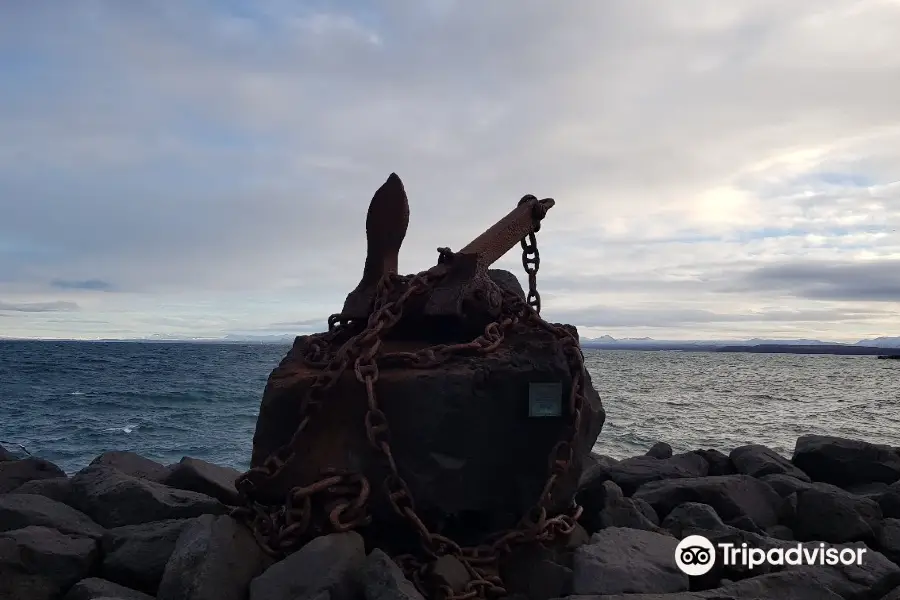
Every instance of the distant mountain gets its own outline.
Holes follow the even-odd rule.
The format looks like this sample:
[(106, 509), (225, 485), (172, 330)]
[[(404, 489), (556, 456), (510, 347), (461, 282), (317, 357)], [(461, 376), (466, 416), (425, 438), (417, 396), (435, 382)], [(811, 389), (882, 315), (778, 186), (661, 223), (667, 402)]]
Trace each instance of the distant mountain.
[(664, 350), (687, 351), (711, 351), (769, 353), (849, 354), (856, 355), (892, 354), (896, 350), (900, 350), (900, 337), (883, 337), (851, 343), (837, 343), (811, 339), (785, 340), (756, 338), (744, 340), (657, 340), (650, 338), (630, 338), (616, 339), (608, 335), (597, 338), (585, 338), (581, 340), (581, 345), (586, 348), (592, 348), (612, 350), (640, 350), (655, 351)]
[(900, 337), (878, 337), (870, 340), (861, 340), (854, 345), (884, 348), (900, 348)]
[(268, 335), (255, 335), (229, 334), (223, 337), (221, 341), (230, 342), (265, 342), (270, 343), (293, 342), (297, 335), (290, 334)]

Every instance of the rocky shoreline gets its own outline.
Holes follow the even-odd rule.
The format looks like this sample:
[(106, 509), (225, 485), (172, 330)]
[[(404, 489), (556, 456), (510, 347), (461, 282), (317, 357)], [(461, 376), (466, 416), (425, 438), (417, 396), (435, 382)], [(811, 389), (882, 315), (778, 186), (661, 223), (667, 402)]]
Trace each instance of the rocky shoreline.
[[(578, 500), (585, 509), (578, 528), (560, 545), (520, 547), (500, 560), (500, 573), (511, 597), (521, 600), (545, 600), (568, 597), (580, 600), (670, 600), (795, 599), (900, 600), (900, 448), (824, 436), (802, 436), (790, 460), (759, 444), (744, 446), (727, 453), (704, 449), (674, 455), (668, 445), (659, 442), (644, 455), (620, 461), (594, 454), (580, 481)], [(168, 467), (129, 452), (106, 452), (70, 478), (53, 463), (37, 458), (20, 458), (0, 448), (0, 600), (314, 600), (419, 600), (423, 598), (383, 550), (367, 547), (355, 531), (319, 537), (278, 563), (261, 552), (250, 532), (228, 515), (238, 498), (233, 484), (237, 471), (190, 458)], [(862, 565), (727, 565), (718, 554), (711, 571), (699, 576), (687, 576), (675, 565), (675, 549), (680, 539), (700, 534), (715, 544), (725, 543), (767, 550), (826, 545), (865, 549)], [(448, 578), (450, 585), (460, 591), (467, 581)]]

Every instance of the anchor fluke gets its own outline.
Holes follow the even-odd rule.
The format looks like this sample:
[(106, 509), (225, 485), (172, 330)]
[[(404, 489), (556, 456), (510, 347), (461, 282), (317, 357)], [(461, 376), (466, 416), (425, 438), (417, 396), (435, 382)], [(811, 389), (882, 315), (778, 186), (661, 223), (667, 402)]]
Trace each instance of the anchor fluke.
[(365, 319), (369, 316), (375, 296), (376, 287), (381, 278), (388, 273), (397, 273), (399, 251), (407, 231), (410, 213), (407, 196), (402, 181), (396, 173), (392, 173), (376, 192), (371, 200), (366, 219), (367, 253), (362, 279), (359, 284), (346, 298), (341, 315), (349, 319)]

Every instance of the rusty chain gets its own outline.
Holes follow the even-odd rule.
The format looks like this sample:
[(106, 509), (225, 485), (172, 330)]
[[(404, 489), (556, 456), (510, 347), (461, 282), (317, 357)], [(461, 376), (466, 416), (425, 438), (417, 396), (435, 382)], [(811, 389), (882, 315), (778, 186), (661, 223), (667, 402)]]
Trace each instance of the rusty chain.
[[(417, 533), (423, 553), (432, 561), (447, 554), (457, 558), (472, 578), (461, 592), (455, 592), (444, 582), (433, 582), (429, 572), (429, 562), (410, 554), (395, 557), (407, 576), (424, 595), (442, 600), (470, 600), (499, 597), (507, 594), (497, 571), (497, 559), (517, 545), (528, 542), (549, 542), (572, 533), (581, 514), (581, 507), (573, 502), (570, 514), (548, 515), (557, 481), (570, 469), (581, 424), (585, 382), (583, 357), (577, 338), (564, 328), (547, 322), (540, 317), (540, 298), (535, 279), (541, 262), (534, 233), (521, 241), (523, 263), (530, 282), (526, 300), (504, 289), (501, 317), (487, 325), (480, 336), (468, 343), (440, 344), (413, 352), (382, 352), (382, 337), (401, 321), (408, 299), (427, 292), (448, 272), (453, 253), (441, 247), (439, 265), (413, 276), (388, 275), (380, 282), (373, 311), (364, 327), (335, 314), (329, 318), (327, 333), (310, 336), (302, 360), (320, 370), (300, 404), (298, 426), (290, 441), (270, 455), (260, 466), (253, 467), (236, 479), (236, 486), (244, 504), (231, 513), (249, 526), (260, 546), (276, 558), (292, 552), (317, 535), (355, 529), (372, 521), (366, 507), (372, 490), (362, 474), (325, 469), (317, 481), (290, 490), (281, 506), (266, 506), (252, 499), (258, 486), (278, 476), (297, 453), (304, 433), (328, 391), (351, 365), (356, 378), (366, 389), (367, 407), (365, 426), (369, 443), (384, 459), (390, 472), (383, 482), (384, 492), (394, 512)], [(442, 534), (431, 532), (417, 513), (411, 491), (399, 471), (391, 449), (389, 423), (378, 402), (374, 387), (380, 376), (379, 365), (402, 365), (409, 368), (434, 368), (457, 355), (469, 353), (489, 354), (501, 345), (510, 330), (519, 323), (530, 323), (559, 338), (573, 377), (567, 407), (571, 421), (564, 437), (552, 448), (548, 460), (548, 479), (537, 501), (513, 530), (496, 533), (480, 546), (464, 548)], [(545, 212), (538, 206), (534, 216), (536, 232)], [(520, 204), (535, 197), (525, 195)], [(340, 342), (337, 352), (328, 350)]]

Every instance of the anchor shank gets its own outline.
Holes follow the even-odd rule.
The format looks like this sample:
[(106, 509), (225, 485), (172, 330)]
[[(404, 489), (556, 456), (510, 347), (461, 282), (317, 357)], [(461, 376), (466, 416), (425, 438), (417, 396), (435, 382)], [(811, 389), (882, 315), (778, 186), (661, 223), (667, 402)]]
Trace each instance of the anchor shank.
[(460, 250), (458, 254), (470, 254), (478, 256), (478, 270), (486, 269), (512, 249), (525, 237), (536, 230), (535, 210), (544, 212), (554, 205), (554, 201), (549, 199), (545, 200), (532, 199), (521, 204), (466, 246)]

